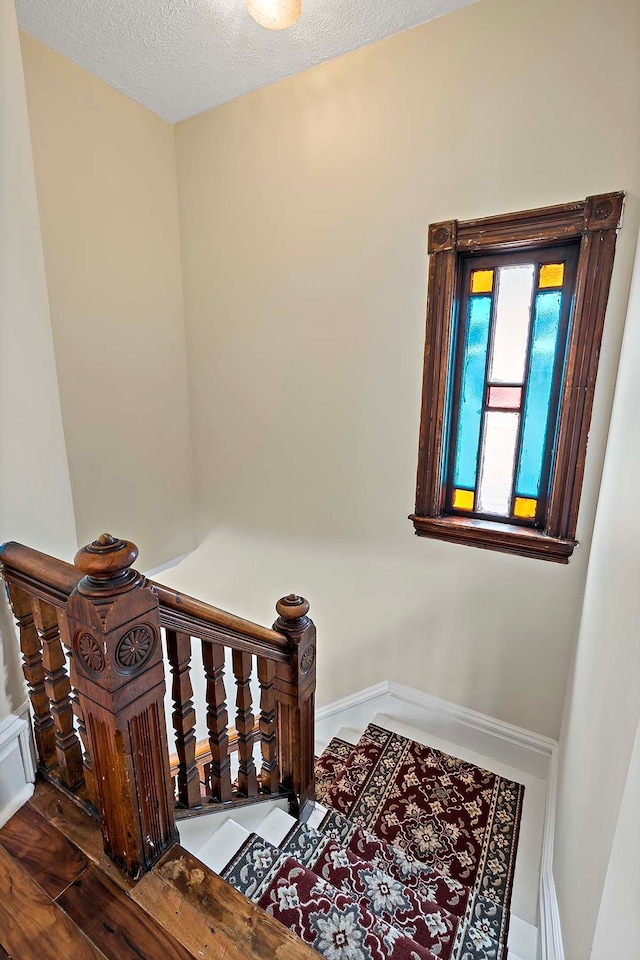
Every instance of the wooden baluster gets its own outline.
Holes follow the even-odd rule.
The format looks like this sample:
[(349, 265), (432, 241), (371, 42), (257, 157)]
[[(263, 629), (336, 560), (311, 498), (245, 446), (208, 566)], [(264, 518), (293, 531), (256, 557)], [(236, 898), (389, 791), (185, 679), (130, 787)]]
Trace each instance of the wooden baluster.
[(177, 841), (164, 709), (165, 680), (158, 605), (158, 599), (144, 577), (131, 568), (139, 552), (134, 544), (104, 535), (76, 555), (75, 564), (84, 575), (66, 602), (66, 617), (73, 648), (73, 681), (79, 696), (94, 771), (98, 807), (106, 853), (134, 878), (145, 872)]
[(82, 783), (84, 778), (83, 770), (82, 749), (74, 728), (72, 706), (70, 697), (71, 685), (66, 666), (66, 656), (61, 642), (56, 609), (48, 603), (37, 598), (32, 599), (32, 608), (35, 627), (42, 646), (42, 659), (44, 671), (44, 687), (49, 700), (55, 729), (55, 743), (59, 774), (62, 781), (69, 789), (74, 789)]
[(236, 704), (236, 727), (238, 739), (238, 756), (239, 760), (238, 779), (238, 789), (239, 793), (248, 797), (255, 797), (258, 793), (258, 783), (256, 770), (253, 758), (254, 718), (252, 707), (252, 697), (250, 684), (252, 668), (252, 655), (243, 651), (233, 650), (232, 657), (233, 669), (236, 680), (237, 691)]
[(258, 676), (261, 690), (260, 711), (260, 731), (262, 756), (261, 785), (263, 791), (272, 794), (278, 794), (280, 787), (280, 775), (278, 761), (278, 753), (276, 723), (276, 699), (274, 687), (276, 672), (275, 662), (264, 657), (258, 656)]
[(288, 636), (291, 642), (291, 661), (287, 663), (278, 662), (276, 666), (276, 680), (274, 686), (278, 703), (278, 743), (279, 765), (283, 786), (293, 790), (295, 798), (291, 806), (293, 814), (304, 818), (311, 810), (310, 801), (315, 801), (314, 745), (315, 737), (315, 719), (314, 710), (316, 671), (316, 633), (314, 624), (307, 616), (310, 604), (303, 598), (292, 594), (278, 601), (276, 608), (279, 616), (274, 625), (274, 629)]
[(40, 768), (47, 771), (57, 764), (56, 743), (56, 729), (51, 712), (49, 697), (46, 691), (41, 641), (35, 626), (30, 596), (20, 588), (12, 584), (8, 584), (8, 592), (14, 615), (18, 624), (20, 637), (20, 646), (23, 658), (23, 672), (26, 680), (33, 713), (34, 733)]
[(206, 715), (211, 753), (210, 783), (211, 795), (215, 800), (225, 803), (232, 800), (233, 796), (230, 771), (230, 763), (228, 745), (228, 716), (226, 704), (226, 692), (224, 682), (225, 650), (220, 644), (202, 640), (202, 654), (206, 680), (207, 715)]
[(76, 721), (76, 728), (82, 747), (82, 752), (84, 775), (84, 780), (87, 797), (89, 801), (97, 810), (98, 808), (97, 792), (92, 762), (89, 750), (89, 745), (85, 721), (81, 702), (77, 692), (72, 686), (71, 695), (71, 701), (73, 713)]
[(173, 678), (172, 687), (173, 711), (172, 715), (176, 746), (179, 763), (177, 777), (178, 800), (186, 808), (201, 806), (200, 779), (195, 757), (196, 749), (196, 740), (195, 731), (196, 715), (192, 698), (193, 694), (190, 673), (191, 649), (191, 635), (167, 629), (166, 634), (167, 652)]

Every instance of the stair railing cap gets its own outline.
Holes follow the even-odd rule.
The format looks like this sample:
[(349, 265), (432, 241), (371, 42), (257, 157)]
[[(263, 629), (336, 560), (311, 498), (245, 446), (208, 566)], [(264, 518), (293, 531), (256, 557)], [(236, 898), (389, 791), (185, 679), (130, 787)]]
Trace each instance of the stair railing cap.
[(292, 593), (281, 599), (276, 603), (276, 610), (280, 618), (286, 621), (290, 621), (299, 620), (305, 617), (310, 608), (309, 602), (304, 598)]
[(96, 592), (113, 591), (117, 592), (125, 587), (131, 587), (143, 578), (132, 567), (138, 556), (138, 548), (133, 542), (119, 539), (108, 533), (104, 533), (90, 544), (83, 547), (76, 553), (74, 560), (75, 566), (85, 575), (77, 587), (81, 593), (90, 594)]

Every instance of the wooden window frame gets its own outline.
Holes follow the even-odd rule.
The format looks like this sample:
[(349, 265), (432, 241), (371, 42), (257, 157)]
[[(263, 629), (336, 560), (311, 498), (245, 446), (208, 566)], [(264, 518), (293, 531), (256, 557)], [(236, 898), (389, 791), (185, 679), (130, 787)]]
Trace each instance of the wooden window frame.
[[(416, 535), (567, 564), (577, 543), (575, 538), (602, 333), (624, 197), (623, 191), (589, 197), (583, 201), (467, 221), (450, 220), (429, 225), (429, 279), (415, 513), (410, 515)], [(564, 372), (559, 405), (558, 421), (544, 522), (539, 528), (446, 514), (446, 465), (448, 445), (448, 401), (452, 371), (451, 358), (460, 297), (463, 260), (470, 255), (507, 253), (576, 240), (580, 242)]]

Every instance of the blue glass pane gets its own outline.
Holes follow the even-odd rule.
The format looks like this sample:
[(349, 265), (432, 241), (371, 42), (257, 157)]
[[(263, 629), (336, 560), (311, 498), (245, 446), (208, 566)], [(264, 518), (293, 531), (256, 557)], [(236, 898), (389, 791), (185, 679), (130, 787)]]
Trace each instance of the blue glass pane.
[(474, 489), (476, 484), (477, 457), (482, 413), (486, 363), (492, 300), (491, 296), (469, 297), (460, 401), (454, 472), (454, 486)]
[(516, 488), (518, 495), (533, 498), (538, 497), (549, 415), (549, 407), (561, 309), (562, 291), (538, 292), (535, 300), (529, 376), (524, 411), (524, 425)]

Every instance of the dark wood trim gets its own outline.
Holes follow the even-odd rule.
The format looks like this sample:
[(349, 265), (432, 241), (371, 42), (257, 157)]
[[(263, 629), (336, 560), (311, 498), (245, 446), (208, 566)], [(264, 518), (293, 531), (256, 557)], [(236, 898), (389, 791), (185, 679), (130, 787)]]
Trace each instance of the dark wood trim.
[[(596, 375), (618, 230), (621, 222), (624, 193), (616, 192), (589, 197), (583, 201), (465, 221), (446, 221), (430, 225), (428, 244), (430, 261), (415, 513), (410, 516), (417, 535), (566, 563), (574, 549)], [(445, 471), (448, 451), (448, 399), (453, 373), (451, 359), (457, 324), (460, 280), (464, 256), (532, 250), (580, 239), (574, 298), (569, 324), (567, 355), (558, 412), (558, 427), (549, 480), (547, 501), (541, 531), (524, 526), (447, 515)]]
[(409, 515), (418, 536), (436, 539), (539, 559), (549, 560), (566, 564), (578, 544), (574, 541), (552, 538), (534, 529), (505, 523), (455, 516), (436, 518), (426, 518)]
[[(435, 252), (431, 255), (429, 269), (429, 290), (433, 292), (429, 297), (427, 312), (427, 328), (424, 357), (424, 380), (421, 415), (419, 464), (417, 478), (416, 511), (419, 515), (439, 514), (443, 508), (444, 489), (442, 479), (444, 464), (447, 395), (449, 375), (449, 362), (453, 324), (440, 322), (441, 316), (453, 317), (455, 304), (459, 263), (454, 248)], [(450, 225), (445, 224), (442, 228), (449, 235)], [(430, 245), (432, 235), (439, 236), (437, 230), (430, 232)]]

